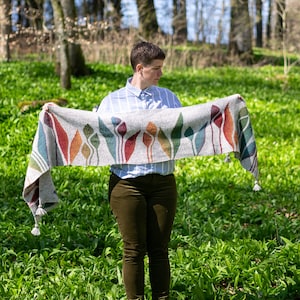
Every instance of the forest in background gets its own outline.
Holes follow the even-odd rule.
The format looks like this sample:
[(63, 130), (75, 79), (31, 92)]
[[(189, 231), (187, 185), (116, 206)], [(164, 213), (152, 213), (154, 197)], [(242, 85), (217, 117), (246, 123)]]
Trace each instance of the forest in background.
[[(289, 67), (299, 62), (300, 37), (300, 3), (296, 0), (223, 0), (216, 1), (192, 0), (176, 0), (163, 2), (165, 6), (160, 6), (160, 14), (158, 14), (154, 0), (123, 1), (119, 0), (84, 0), (80, 1), (70, 0), (19, 0), (15, 1), (7, 0), (0, 0), (0, 60), (8, 62), (15, 59), (24, 59), (29, 57), (35, 60), (50, 60), (56, 62), (56, 72), (61, 78), (61, 86), (67, 89), (71, 87), (71, 75), (78, 76), (88, 74), (87, 62), (101, 62), (117, 64), (128, 64), (128, 54), (133, 43), (139, 40), (148, 40), (159, 44), (167, 51), (170, 58), (169, 66), (173, 67), (192, 66), (196, 68), (211, 65), (237, 64), (242, 63), (251, 64), (257, 62), (254, 58), (254, 49), (261, 48), (271, 51), (279, 51), (284, 58), (285, 73), (288, 73)], [(128, 2), (137, 7), (138, 23), (135, 27), (128, 25), (126, 21), (132, 12), (128, 10)], [(161, 25), (163, 16), (162, 10), (171, 21), (171, 31), (167, 33)], [(192, 22), (194, 26), (194, 40), (188, 40), (188, 26)], [(191, 5), (194, 11), (187, 16), (187, 11), (191, 11)], [(291, 61), (290, 53), (294, 54)]]
[[(36, 9), (33, 1), (14, 1), (0, 0), (1, 33), (0, 38), (0, 138), (0, 235), (2, 239), (0, 250), (0, 299), (19, 300), (46, 299), (125, 300), (125, 292), (122, 283), (122, 246), (116, 224), (112, 218), (107, 199), (109, 168), (54, 168), (52, 173), (61, 202), (57, 209), (45, 217), (40, 238), (30, 234), (33, 222), (32, 216), (22, 197), (24, 178), (40, 109), (45, 101), (65, 99), (68, 107), (90, 110), (109, 92), (122, 86), (131, 70), (128, 64), (128, 55), (133, 42), (144, 39), (156, 42), (167, 52), (166, 70), (160, 84), (173, 90), (185, 105), (197, 104), (239, 92), (247, 101), (257, 142), (261, 185), (263, 190), (255, 194), (249, 186), (252, 181), (237, 165), (237, 160), (225, 165), (223, 157), (213, 156), (178, 161), (176, 169), (179, 196), (178, 207), (170, 247), (170, 256), (172, 268), (171, 299), (182, 300), (209, 300), (213, 299), (246, 300), (265, 299), (300, 300), (299, 185), (299, 100), (300, 96), (299, 47), (299, 0), (265, 1), (272, 4), (270, 40), (267, 39), (267, 23), (262, 23), (263, 29), (262, 45), (257, 44), (255, 6), (263, 1), (230, 1), (230, 18), (228, 34), (233, 44), (224, 44), (221, 39), (213, 44), (199, 34), (199, 40), (191, 41), (179, 33), (178, 27), (170, 33), (157, 29), (147, 37), (145, 26), (131, 27), (118, 26), (117, 18), (106, 13), (98, 18), (97, 8), (88, 8), (86, 23), (78, 23), (78, 5), (71, 0), (40, 2)], [(193, 1), (203, 8), (202, 29), (206, 34), (208, 13), (203, 11), (211, 1)], [(46, 3), (51, 4), (53, 16), (46, 20), (38, 17), (43, 13)], [(173, 1), (177, 4), (174, 16), (188, 5), (183, 1)], [(97, 4), (113, 5), (123, 1), (97, 1)], [(150, 299), (149, 278), (146, 277), (146, 299)], [(18, 18), (13, 15), (12, 3), (16, 3)], [(244, 4), (242, 13), (234, 3)], [(219, 30), (217, 36), (224, 37), (225, 31)], [(154, 1), (136, 1), (149, 4)], [(220, 28), (226, 25), (220, 21)]]

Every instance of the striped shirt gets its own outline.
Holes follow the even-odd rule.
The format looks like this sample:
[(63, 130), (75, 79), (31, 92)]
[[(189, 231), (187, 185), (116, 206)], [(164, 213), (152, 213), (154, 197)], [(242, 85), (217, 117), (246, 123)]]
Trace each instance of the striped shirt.
[[(130, 84), (132, 77), (127, 80), (126, 86), (111, 93), (102, 100), (97, 110), (99, 114), (124, 112), (128, 112), (147, 109), (155, 109), (174, 108), (181, 107), (180, 102), (174, 93), (167, 89), (156, 86), (151, 86), (143, 90), (141, 90)], [(120, 178), (133, 178), (153, 173), (164, 175), (170, 174), (174, 172), (175, 162), (171, 160), (166, 162), (132, 165), (134, 164), (120, 164), (111, 166), (111, 171)]]

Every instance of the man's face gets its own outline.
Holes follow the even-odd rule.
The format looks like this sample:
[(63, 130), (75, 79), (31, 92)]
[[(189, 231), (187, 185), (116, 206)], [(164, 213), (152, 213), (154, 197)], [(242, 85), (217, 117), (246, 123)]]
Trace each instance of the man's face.
[(150, 86), (153, 85), (158, 85), (159, 80), (161, 77), (163, 73), (162, 74), (162, 69), (164, 61), (165, 60), (161, 60), (157, 59), (155, 60), (153, 60), (151, 64), (146, 66), (142, 65), (140, 65), (139, 73), (141, 77), (141, 79), (145, 88)]

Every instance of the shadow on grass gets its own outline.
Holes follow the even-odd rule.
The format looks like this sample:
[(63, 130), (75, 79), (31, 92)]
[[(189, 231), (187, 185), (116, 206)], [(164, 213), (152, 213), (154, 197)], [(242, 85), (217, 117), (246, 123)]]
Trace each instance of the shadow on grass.
[[(299, 240), (300, 238), (298, 229), (300, 225), (300, 217), (297, 213), (298, 209), (297, 202), (291, 202), (291, 194), (296, 198), (296, 194), (289, 189), (283, 187), (275, 194), (263, 189), (261, 192), (253, 192), (250, 187), (234, 184), (228, 179), (219, 180), (215, 177), (210, 180), (206, 180), (194, 178), (189, 183), (179, 184), (179, 191), (178, 210), (180, 211), (176, 216), (174, 228), (176, 232), (181, 235), (193, 235), (195, 239), (199, 239), (199, 244), (219, 239), (224, 240), (242, 239), (246, 238), (264, 241), (265, 240), (276, 240), (280, 245), (282, 236), (292, 241)], [(178, 178), (179, 182), (184, 179)]]

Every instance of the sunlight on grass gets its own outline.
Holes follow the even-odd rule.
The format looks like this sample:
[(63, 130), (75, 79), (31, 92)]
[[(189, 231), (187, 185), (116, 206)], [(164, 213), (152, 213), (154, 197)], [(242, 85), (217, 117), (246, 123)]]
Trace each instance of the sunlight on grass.
[[(232, 155), (232, 163), (224, 163), (224, 155), (183, 159), (176, 162), (176, 175), (179, 195), (177, 211), (170, 246), (170, 255), (172, 268), (171, 299), (207, 300), (214, 299), (295, 299), (300, 293), (300, 203), (299, 199), (300, 173), (299, 137), (300, 133), (299, 117), (300, 105), (300, 67), (294, 67), (289, 75), (287, 86), (283, 84), (281, 67), (265, 66), (261, 67), (231, 67), (177, 70), (165, 73), (160, 84), (174, 91), (185, 105), (194, 105), (238, 93), (242, 95), (247, 103), (257, 143), (261, 185), (264, 189), (257, 194), (252, 191), (253, 179)], [(99, 64), (91, 65), (93, 72), (90, 77), (72, 79), (73, 88), (69, 92), (59, 88), (59, 79), (53, 74), (54, 68), (50, 63), (18, 63), (0, 64), (0, 135), (1, 139), (0, 156), (0, 193), (1, 205), (0, 226), (2, 242), (0, 253), (0, 292), (2, 299), (100, 299), (126, 299), (122, 280), (122, 245), (117, 227), (110, 211), (107, 196), (109, 168), (84, 168), (74, 167), (56, 168), (51, 171), (60, 200), (59, 206), (45, 217), (41, 225), (42, 235), (34, 238), (30, 233), (33, 222), (31, 214), (22, 197), (22, 189), (33, 138), (37, 124), (39, 107), (32, 108), (22, 114), (16, 105), (23, 100), (43, 100), (61, 97), (68, 99), (68, 107), (90, 110), (109, 92), (123, 86), (131, 72), (129, 67), (114, 66)], [(146, 276), (146, 297), (150, 300), (149, 278)]]

